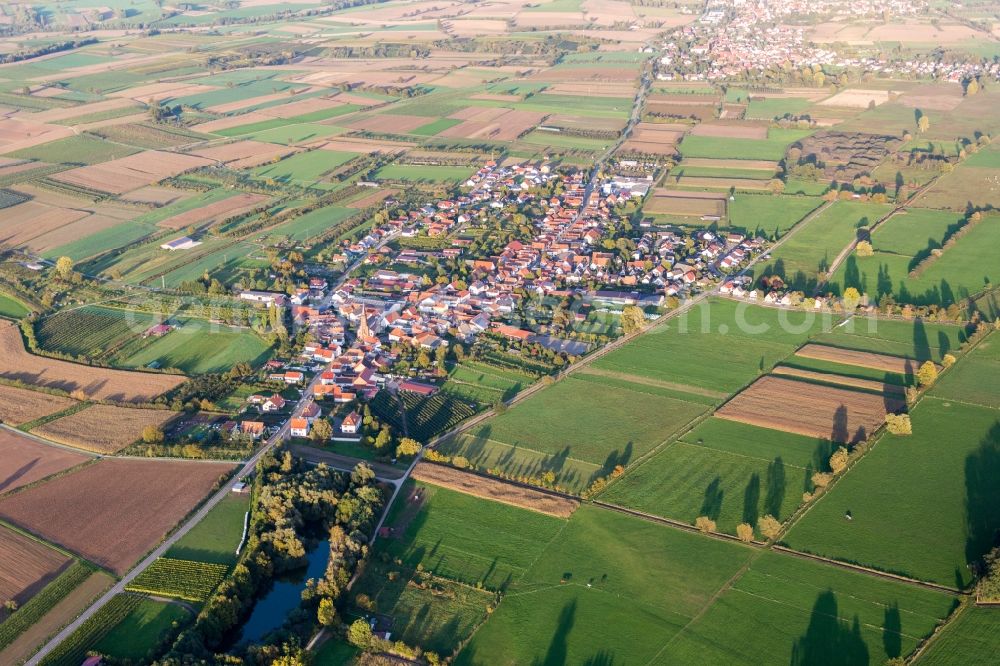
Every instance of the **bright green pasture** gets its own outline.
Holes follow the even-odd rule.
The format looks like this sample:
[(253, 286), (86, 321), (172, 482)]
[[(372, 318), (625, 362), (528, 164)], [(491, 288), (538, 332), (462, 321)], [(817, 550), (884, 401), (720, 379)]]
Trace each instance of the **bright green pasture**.
[(233, 564), (236, 560), (236, 551), (243, 533), (244, 517), (249, 507), (249, 500), (246, 495), (230, 494), (218, 504), (165, 554), (166, 557), (219, 564)]
[[(925, 398), (911, 413), (913, 434), (909, 436), (885, 435), (862, 460), (812, 507), (784, 538), (794, 548), (950, 586), (966, 587), (972, 580), (967, 564), (978, 559), (991, 545), (1000, 520), (1000, 488), (995, 481), (1000, 473), (1000, 411), (936, 398)], [(845, 520), (846, 512), (851, 512), (852, 520)]]
[(105, 141), (99, 138), (82, 134), (61, 139), (13, 152), (8, 156), (20, 159), (31, 159), (54, 164), (72, 164), (89, 165), (120, 158), (140, 152), (138, 148)]
[(737, 139), (722, 137), (686, 136), (679, 147), (680, 152), (687, 158), (697, 157), (702, 158), (764, 160), (782, 160), (787, 145), (810, 134), (808, 130), (769, 129), (768, 139)]
[(458, 657), (455, 664), (646, 664), (712, 600), (712, 596), (752, 557), (752, 550), (739, 544), (716, 541), (596, 507), (584, 505), (576, 511), (557, 538), (551, 540), (524, 575), (510, 587), (496, 611)]
[(973, 403), (1000, 409), (1000, 355), (996, 354), (1000, 346), (1000, 335), (993, 333), (988, 339), (982, 342), (959, 363), (945, 373), (935, 388), (933, 393), (938, 397)]
[(293, 155), (274, 164), (264, 165), (253, 170), (254, 175), (282, 183), (292, 183), (307, 186), (318, 180), (325, 174), (354, 158), (356, 153), (338, 151), (314, 150)]
[(13, 297), (0, 293), (0, 317), (6, 317), (15, 319), (19, 319), (28, 313), (27, 307), (21, 302)]
[(760, 119), (769, 120), (789, 114), (798, 115), (807, 109), (812, 104), (809, 100), (798, 98), (766, 98), (764, 99), (751, 99), (748, 106), (745, 116), (750, 119)]
[(888, 205), (854, 202), (838, 201), (809, 221), (807, 225), (800, 229), (772, 254), (774, 258), (765, 264), (757, 264), (755, 275), (781, 275), (786, 283), (796, 289), (809, 290), (817, 284), (820, 273), (825, 273), (843, 249), (857, 237), (858, 228), (870, 226), (891, 209)]
[(469, 167), (453, 166), (434, 166), (391, 164), (379, 169), (375, 174), (376, 179), (439, 183), (448, 182), (454, 183), (466, 180), (471, 175), (473, 170)]
[[(252, 132), (242, 136), (247, 139), (284, 145), (296, 144), (342, 134), (347, 129), (330, 125), (311, 123), (302, 123), (293, 125), (286, 124), (268, 129)], [(317, 152), (330, 152), (321, 150)]]
[(814, 337), (813, 341), (824, 344), (843, 348), (912, 358), (918, 361), (933, 360), (940, 363), (946, 353), (955, 352), (968, 338), (968, 331), (964, 326), (929, 322), (918, 320), (908, 321), (874, 317), (870, 318), (856, 316), (829, 331), (820, 333)]
[(971, 664), (986, 664), (993, 663), (1000, 652), (1000, 633), (997, 629), (1000, 622), (1000, 611), (994, 608), (980, 608), (970, 605), (957, 616), (921, 657), (917, 663), (921, 666), (967, 666)]
[[(385, 549), (391, 556), (401, 558), (407, 569), (416, 570), (418, 565), (439, 576), (472, 585), (480, 583), (488, 589), (502, 589), (520, 579), (545, 548), (565, 527), (566, 521), (536, 512), (486, 500), (428, 484), (418, 483), (413, 487), (421, 494), (422, 506), (397, 538), (385, 541)], [(406, 505), (402, 503), (393, 509), (396, 518), (407, 513)]]
[(411, 134), (421, 136), (433, 136), (449, 128), (461, 123), (463, 121), (447, 118), (441, 118), (421, 126), (409, 132)]
[(926, 209), (915, 209), (911, 208), (888, 219), (872, 233), (872, 243), (875, 250), (913, 256), (922, 251), (940, 247), (946, 234), (950, 227), (958, 228), (963, 216), (955, 212)]
[(329, 206), (302, 215), (269, 231), (270, 236), (288, 236), (295, 240), (302, 241), (322, 233), (331, 227), (341, 222), (357, 212), (357, 210), (335, 206)]
[(569, 377), (541, 391), (469, 433), (488, 447), (490, 441), (497, 441), (511, 446), (527, 448), (552, 456), (554, 466), (561, 458), (572, 458), (611, 468), (618, 464), (625, 465), (663, 441), (687, 423), (705, 411), (706, 406), (644, 391), (641, 385), (634, 389), (608, 385), (602, 389), (588, 382)]
[(751, 233), (775, 234), (780, 237), (823, 202), (815, 197), (737, 194), (734, 200), (728, 203), (729, 226), (741, 229)]
[[(814, 470), (786, 464), (779, 455), (772, 460), (744, 456), (681, 441), (676, 441), (630, 471), (601, 495), (601, 500), (692, 524), (701, 515), (716, 521), (718, 531), (735, 534), (736, 526), (743, 521), (755, 526), (760, 515), (770, 514), (782, 520), (788, 517), (802, 501), (802, 492), (813, 489), (809, 478)], [(807, 450), (813, 441), (803, 437), (803, 449)]]
[(163, 634), (170, 630), (173, 622), (181, 622), (190, 617), (191, 613), (178, 605), (147, 599), (143, 599), (138, 606), (93, 646), (94, 651), (120, 659), (144, 660), (149, 650), (155, 646)]
[(198, 374), (224, 372), (241, 362), (259, 365), (270, 355), (271, 350), (260, 337), (248, 330), (212, 324), (205, 320), (184, 320), (179, 328), (150, 342), (141, 344), (137, 350), (128, 344), (116, 358), (116, 365), (135, 368), (144, 367), (155, 361), (162, 368), (175, 368), (187, 374)]
[(596, 368), (636, 375), (678, 384), (682, 391), (685, 385), (725, 393), (735, 392), (764, 373), (788, 355), (811, 335), (833, 325), (833, 317), (809, 312), (794, 312), (760, 307), (728, 300), (716, 300), (698, 305), (692, 310), (663, 324), (594, 362)]
[(772, 552), (762, 553), (718, 599), (674, 640), (669, 641), (651, 664), (698, 664), (708, 666), (752, 665), (770, 663), (787, 663), (796, 666), (815, 664), (884, 664), (891, 658), (909, 655), (958, 602), (947, 594), (913, 587)]

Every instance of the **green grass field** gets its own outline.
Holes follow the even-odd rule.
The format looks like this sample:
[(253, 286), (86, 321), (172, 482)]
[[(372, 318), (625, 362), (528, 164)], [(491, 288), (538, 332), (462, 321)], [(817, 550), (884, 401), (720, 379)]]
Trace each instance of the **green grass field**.
[(772, 253), (772, 261), (758, 264), (754, 276), (775, 275), (781, 276), (790, 287), (800, 290), (809, 290), (817, 284), (821, 274), (825, 274), (842, 250), (857, 237), (857, 228), (870, 226), (891, 209), (888, 205), (838, 201), (811, 220), (783, 245)]
[(447, 118), (440, 118), (412, 130), (407, 133), (419, 136), (433, 136), (449, 128), (461, 123), (463, 121)]
[(945, 354), (956, 351), (968, 338), (968, 331), (964, 326), (926, 322), (922, 320), (904, 321), (881, 318), (868, 318), (855, 316), (842, 325), (831, 330), (817, 334), (812, 341), (837, 347), (912, 358), (918, 361), (933, 360), (940, 362)]
[(28, 308), (20, 301), (13, 297), (0, 292), (0, 317), (5, 317), (15, 319), (19, 319), (29, 312)]
[(156, 316), (146, 313), (94, 306), (86, 306), (74, 309), (65, 309), (40, 321), (36, 326), (36, 337), (40, 346), (46, 350), (78, 356), (82, 355), (99, 357), (128, 340), (139, 336), (157, 321)]
[(287, 236), (294, 240), (302, 241), (322, 233), (358, 212), (354, 209), (335, 206), (328, 206), (300, 216), (288, 222), (275, 227), (269, 231), (269, 236)]
[[(994, 480), (1000, 471), (1000, 411), (927, 397), (912, 411), (913, 435), (905, 437), (887, 435), (792, 528), (785, 539), (790, 547), (946, 585), (964, 587), (972, 580), (967, 564), (981, 557), (992, 542), (995, 526), (1000, 523), (1000, 491)], [(844, 520), (850, 510), (853, 520)]]
[(661, 665), (695, 663), (709, 666), (739, 664), (786, 663), (798, 666), (817, 664), (884, 664), (891, 658), (909, 655), (948, 613), (958, 601), (945, 594), (912, 587), (770, 552), (755, 559), (747, 570), (698, 618), (673, 641), (668, 642), (652, 663)]
[(798, 115), (811, 106), (811, 102), (805, 99), (797, 98), (771, 98), (767, 99), (751, 99), (746, 112), (746, 119), (760, 119), (769, 120), (789, 114)]
[(994, 332), (989, 339), (982, 342), (960, 363), (946, 373), (939, 382), (934, 391), (935, 395), (941, 398), (972, 403), (1000, 409), (1000, 384), (997, 380), (1000, 375), (1000, 359), (996, 352), (1000, 345), (1000, 337)]
[(403, 165), (399, 164), (390, 164), (379, 169), (375, 174), (375, 179), (436, 183), (455, 183), (466, 180), (474, 171), (469, 167), (442, 166)]
[(801, 503), (803, 491), (812, 491), (810, 476), (815, 471), (828, 469), (827, 461), (834, 448), (829, 441), (713, 418), (706, 421), (627, 473), (600, 496), (600, 500), (693, 524), (697, 517), (706, 516), (716, 521), (719, 531), (735, 534), (737, 524), (745, 522), (755, 526), (759, 517), (769, 514), (783, 520)]
[(995, 609), (970, 606), (962, 611), (949, 625), (921, 657), (917, 663), (921, 666), (966, 666), (970, 664), (991, 664), (1000, 650), (1000, 634), (997, 630), (1000, 613)]
[(752, 551), (742, 545), (716, 541), (591, 506), (583, 506), (575, 512), (557, 539), (551, 540), (522, 578), (512, 586), (495, 612), (458, 657), (455, 664), (573, 664), (648, 663), (693, 618), (710, 603), (712, 596), (752, 557)]
[(142, 344), (137, 349), (128, 344), (115, 359), (115, 364), (125, 367), (140, 368), (155, 362), (162, 368), (175, 368), (187, 374), (199, 374), (226, 371), (238, 362), (247, 362), (255, 366), (264, 362), (272, 351), (262, 339), (248, 330), (239, 330), (220, 325), (216, 326), (204, 320), (185, 320), (182, 326), (164, 336)]
[(763, 234), (781, 236), (823, 202), (817, 198), (809, 197), (739, 194), (728, 205), (729, 226), (743, 230), (748, 233), (758, 232)]
[(321, 150), (315, 150), (294, 155), (274, 164), (270, 164), (256, 168), (253, 172), (255, 176), (282, 183), (291, 183), (306, 186), (310, 185), (319, 180), (322, 176), (354, 158), (356, 153)]
[(686, 385), (700, 390), (719, 392), (722, 397), (741, 388), (768, 370), (813, 334), (833, 325), (833, 318), (806, 312), (791, 312), (760, 307), (728, 300), (712, 300), (671, 320), (594, 362), (595, 368), (641, 376), (677, 384), (681, 391)]
[(166, 557), (221, 564), (233, 564), (236, 560), (236, 550), (242, 536), (245, 514), (248, 509), (249, 501), (246, 495), (230, 494), (210, 511), (205, 518), (165, 553)]
[(163, 634), (171, 629), (174, 622), (182, 622), (190, 617), (190, 613), (178, 605), (156, 601), (149, 599), (145, 599), (120, 622), (93, 646), (94, 650), (114, 658), (123, 659), (142, 660), (147, 657), (147, 652), (157, 644)]
[(772, 129), (769, 130), (767, 139), (736, 139), (720, 137), (686, 136), (679, 147), (680, 152), (687, 158), (739, 159), (756, 160), (781, 160), (788, 145), (810, 134), (809, 130)]
[[(545, 547), (560, 534), (565, 524), (564, 520), (531, 511), (481, 499), (439, 487), (419, 483), (414, 486), (420, 493), (422, 501), (419, 511), (406, 526), (398, 539), (386, 540), (384, 548), (391, 556), (400, 558), (407, 569), (416, 570), (418, 565), (438, 576), (471, 585), (480, 583), (487, 589), (503, 589), (520, 578)], [(395, 527), (400, 516), (407, 513), (409, 507), (401, 500), (386, 524)]]
[(9, 156), (21, 159), (29, 159), (58, 164), (90, 165), (124, 157), (139, 152), (138, 148), (107, 142), (95, 137), (82, 134), (61, 139), (10, 153)]

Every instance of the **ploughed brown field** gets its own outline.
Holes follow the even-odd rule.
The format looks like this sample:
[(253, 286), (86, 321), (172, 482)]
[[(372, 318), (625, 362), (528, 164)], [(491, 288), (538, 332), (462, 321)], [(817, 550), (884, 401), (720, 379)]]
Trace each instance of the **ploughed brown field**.
[(768, 131), (767, 124), (762, 123), (735, 121), (702, 122), (691, 130), (691, 134), (697, 136), (743, 139), (766, 139)]
[[(4, 527), (0, 527), (0, 599), (16, 601), (20, 605), (28, 600), (61, 572), (71, 561), (69, 557), (35, 540)], [(0, 611), (0, 618), (6, 617), (7, 611)]]
[(151, 549), (210, 492), (220, 477), (232, 468), (232, 464), (149, 460), (105, 459), (74, 472), (0, 499), (0, 517), (26, 530), (64, 547), (120, 575)]
[(90, 459), (90, 456), (41, 443), (23, 434), (5, 429), (0, 429), (0, 493), (5, 493), (80, 464)]
[(413, 470), (411, 476), (415, 479), (467, 494), (566, 519), (579, 507), (579, 502), (571, 499), (556, 496), (537, 490), (526, 488), (497, 479), (488, 478), (452, 468), (420, 461)]
[(76, 404), (72, 399), (5, 385), (0, 385), (0, 422), (16, 426), (68, 408)]
[(823, 345), (810, 343), (805, 345), (796, 352), (797, 356), (855, 366), (870, 368), (898, 374), (914, 374), (919, 367), (920, 363), (912, 359), (874, 353), (844, 349)]
[(114, 454), (140, 439), (143, 429), (149, 425), (162, 429), (167, 422), (176, 417), (178, 413), (165, 410), (143, 409), (135, 409), (106, 405), (94, 405), (85, 409), (34, 428), (31, 432), (60, 443), (103, 454)]
[(24, 348), (20, 333), (16, 325), (9, 323), (0, 323), (0, 357), (3, 361), (0, 365), (0, 377), (11, 380), (19, 380), (27, 384), (60, 389), (69, 392), (81, 390), (91, 399), (136, 402), (147, 401), (177, 386), (185, 380), (184, 376), (152, 373), (145, 373), (94, 367), (34, 355), (27, 352)]
[(159, 222), (158, 226), (167, 227), (173, 229), (183, 229), (190, 225), (200, 224), (208, 221), (217, 222), (242, 213), (248, 212), (269, 199), (266, 195), (248, 193), (242, 193), (171, 217)]
[(63, 182), (101, 192), (120, 194), (146, 186), (195, 168), (212, 164), (209, 160), (195, 156), (154, 150), (149, 150), (126, 157), (94, 165), (81, 167), (56, 174), (53, 178)]
[(772, 374), (799, 378), (841, 385), (847, 387), (861, 389), (900, 396), (905, 395), (905, 388), (899, 385), (829, 373), (807, 370), (785, 366), (777, 366), (772, 370)]
[(721, 216), (725, 214), (726, 204), (724, 196), (713, 193), (690, 191), (671, 191), (658, 189), (654, 191), (644, 207), (645, 212), (656, 214), (690, 216), (715, 215)]
[(846, 443), (858, 442), (868, 438), (885, 421), (886, 412), (897, 412), (903, 409), (905, 402), (898, 398), (814, 384), (773, 376), (764, 376), (734, 397), (715, 413), (718, 417), (768, 428)]

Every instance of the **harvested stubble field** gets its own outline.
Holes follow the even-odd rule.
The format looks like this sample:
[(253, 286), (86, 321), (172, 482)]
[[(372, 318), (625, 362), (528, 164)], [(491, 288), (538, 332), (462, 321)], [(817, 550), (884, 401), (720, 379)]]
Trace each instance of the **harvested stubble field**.
[(0, 422), (16, 426), (71, 407), (76, 402), (68, 398), (0, 384)]
[(53, 176), (55, 180), (97, 191), (120, 194), (151, 184), (194, 168), (211, 164), (209, 160), (195, 156), (161, 151), (147, 151), (127, 157), (103, 163), (70, 170)]
[(698, 124), (691, 130), (691, 134), (695, 136), (743, 139), (755, 139), (762, 140), (768, 138), (768, 128), (766, 123), (754, 123), (748, 122), (744, 123), (733, 121), (721, 121), (717, 122), (706, 122)]
[(241, 193), (214, 203), (187, 211), (158, 222), (158, 226), (174, 229), (183, 229), (189, 226), (209, 222), (213, 223), (238, 214), (247, 212), (266, 201), (270, 198), (265, 195), (246, 193)]
[(0, 502), (0, 516), (22, 528), (63, 546), (120, 575), (153, 546), (211, 490), (215, 484), (233, 465), (223, 463), (177, 462), (105, 459), (97, 463), (4, 498)]
[[(59, 574), (71, 561), (68, 556), (33, 539), (6, 528), (0, 527), (0, 599), (16, 601), (20, 606)], [(5, 610), (0, 617), (7, 615)]]
[(0, 371), (1, 378), (72, 392), (81, 389), (89, 398), (127, 402), (140, 402), (147, 401), (177, 386), (185, 380), (184, 376), (153, 373), (141, 373), (88, 366), (30, 354), (24, 348), (19, 329), (12, 323), (0, 324), (0, 358), (5, 359)]
[(883, 424), (887, 412), (897, 412), (905, 407), (905, 402), (900, 399), (771, 376), (765, 376), (737, 395), (715, 413), (718, 417), (773, 429), (826, 439), (842, 443), (850, 443), (865, 440)]
[(421, 462), (413, 470), (411, 476), (416, 480), (425, 482), (477, 497), (515, 506), (561, 518), (568, 518), (579, 506), (579, 502), (517, 485), (496, 479), (487, 478), (475, 474), (436, 464)]
[(297, 149), (279, 145), (251, 140), (245, 140), (191, 151), (189, 154), (224, 163), (230, 163), (236, 161), (244, 162), (253, 159), (258, 160), (258, 165), (276, 159), (281, 159), (295, 153)]
[(779, 366), (773, 369), (772, 374), (833, 384), (880, 393), (901, 396), (905, 394), (905, 388), (901, 385), (854, 377), (787, 366)]
[(711, 215), (724, 216), (726, 204), (723, 195), (714, 195), (710, 197), (698, 196), (702, 193), (678, 191), (656, 191), (643, 208), (646, 213), (668, 215), (698, 216)]
[(0, 493), (5, 493), (86, 462), (90, 457), (83, 454), (44, 444), (18, 432), (0, 427)]
[(797, 356), (848, 365), (870, 368), (896, 374), (913, 375), (917, 369), (918, 363), (912, 359), (827, 346), (810, 343), (805, 345), (796, 352)]
[(178, 413), (165, 410), (141, 409), (133, 409), (107, 405), (94, 405), (64, 417), (50, 421), (32, 430), (36, 434), (60, 443), (103, 454), (114, 454), (140, 439), (144, 427), (151, 425), (161, 429)]

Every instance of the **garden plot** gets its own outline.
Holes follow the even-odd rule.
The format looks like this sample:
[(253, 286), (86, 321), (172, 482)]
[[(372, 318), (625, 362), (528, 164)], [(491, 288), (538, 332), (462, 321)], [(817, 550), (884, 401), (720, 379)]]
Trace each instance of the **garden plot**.
[(210, 165), (211, 161), (195, 156), (159, 151), (148, 151), (138, 154), (104, 163), (74, 169), (56, 174), (53, 178), (59, 181), (97, 191), (120, 194), (145, 186), (198, 167)]
[(905, 407), (905, 401), (898, 396), (885, 396), (810, 383), (774, 376), (766, 376), (758, 380), (748, 388), (734, 397), (716, 412), (717, 417), (842, 443), (853, 443), (866, 440), (884, 423), (886, 414), (898, 412)]
[(175, 524), (192, 510), (233, 467), (228, 463), (176, 462), (105, 459), (70, 474), (58, 477), (0, 500), (0, 514), (4, 519), (80, 554), (120, 575), (129, 569), (137, 559), (158, 543)]

